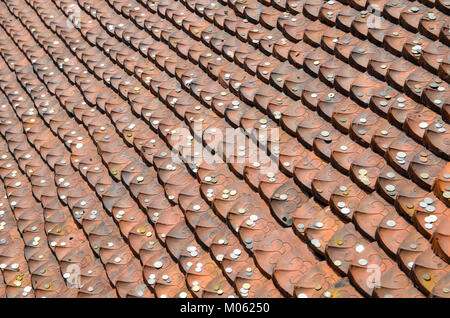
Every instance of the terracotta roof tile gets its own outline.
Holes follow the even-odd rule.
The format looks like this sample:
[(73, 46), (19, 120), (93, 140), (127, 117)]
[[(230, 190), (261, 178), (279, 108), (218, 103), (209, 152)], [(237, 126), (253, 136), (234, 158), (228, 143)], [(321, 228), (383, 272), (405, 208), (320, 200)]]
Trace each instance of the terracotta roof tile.
[(0, 297), (448, 297), (449, 160), (448, 137), (448, 5), (441, 1), (348, 1), (286, 0), (241, 2), (178, 1), (8, 0), (0, 5), (0, 93), (0, 177), (3, 185), (0, 206)]

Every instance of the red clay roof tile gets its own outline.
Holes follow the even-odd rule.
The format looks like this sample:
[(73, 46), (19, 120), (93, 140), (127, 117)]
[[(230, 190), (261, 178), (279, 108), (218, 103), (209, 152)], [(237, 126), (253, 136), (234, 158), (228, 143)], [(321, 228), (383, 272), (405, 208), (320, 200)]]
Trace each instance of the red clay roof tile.
[(0, 203), (0, 297), (426, 297), (449, 297), (448, 243), (450, 186), (448, 135), (448, 3), (437, 1), (350, 1), (284, 0), (240, 2), (230, 1), (56, 0), (8, 0), (0, 4), (0, 136), (0, 177), (3, 185)]

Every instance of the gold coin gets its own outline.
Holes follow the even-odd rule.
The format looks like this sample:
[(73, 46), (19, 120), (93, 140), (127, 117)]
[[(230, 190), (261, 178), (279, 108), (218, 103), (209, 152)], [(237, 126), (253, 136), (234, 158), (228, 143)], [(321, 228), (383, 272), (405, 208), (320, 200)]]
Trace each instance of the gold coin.
[(140, 234), (145, 233), (145, 228), (141, 227), (137, 229), (137, 233), (142, 233)]

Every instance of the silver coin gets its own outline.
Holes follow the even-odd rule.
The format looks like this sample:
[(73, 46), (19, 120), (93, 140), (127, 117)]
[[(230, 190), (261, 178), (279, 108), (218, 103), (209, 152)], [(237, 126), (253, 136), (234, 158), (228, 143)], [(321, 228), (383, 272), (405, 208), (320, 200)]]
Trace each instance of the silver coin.
[(385, 188), (387, 191), (391, 192), (395, 191), (396, 187), (394, 185), (388, 184), (390, 185), (386, 185)]
[(365, 259), (359, 259), (358, 261), (359, 265), (364, 266), (366, 266), (368, 263), (369, 262)]
[(316, 228), (322, 228), (323, 227), (323, 223), (321, 222), (315, 222), (314, 225)]
[(321, 243), (316, 239), (312, 239), (311, 242), (311, 244), (318, 248), (322, 247), (321, 246)]
[(350, 209), (346, 207), (345, 207), (341, 209), (341, 213), (345, 215), (348, 215), (350, 213)]
[(392, 179), (397, 175), (393, 172), (388, 172), (386, 176), (391, 179)]
[(419, 127), (422, 129), (425, 129), (429, 126), (428, 123), (424, 122), (420, 122), (422, 123), (419, 123)]
[(365, 250), (364, 246), (360, 244), (358, 245), (357, 245), (355, 249), (357, 251), (355, 252), (361, 253)]
[(342, 192), (344, 192), (348, 190), (347, 187), (343, 186), (339, 186), (339, 190)]
[(340, 201), (340, 202), (337, 203), (337, 206), (340, 208), (344, 208), (346, 206), (345, 202)]
[(424, 218), (425, 222), (429, 223), (433, 223), (437, 221), (437, 219), (438, 219), (436, 215), (430, 215)]
[(164, 264), (160, 261), (157, 261), (153, 263), (153, 266), (158, 269), (162, 267), (163, 265)]
[(390, 227), (392, 227), (396, 226), (396, 222), (393, 220), (389, 220), (385, 223)]

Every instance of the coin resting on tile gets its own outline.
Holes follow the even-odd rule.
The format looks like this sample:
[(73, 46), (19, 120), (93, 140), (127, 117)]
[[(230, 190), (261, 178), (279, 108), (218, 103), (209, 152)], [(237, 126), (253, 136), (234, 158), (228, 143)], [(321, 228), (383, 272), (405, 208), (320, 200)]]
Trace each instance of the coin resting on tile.
[[(0, 6), (0, 193), (0, 297), (147, 297), (170, 298), (211, 297), (323, 297), (449, 297), (448, 242), (450, 186), (448, 130), (448, 5), (442, 1), (401, 2), (383, 1), (240, 1), (44, 0), (6, 0)], [(377, 267), (380, 275), (379, 285), (366, 284)]]

